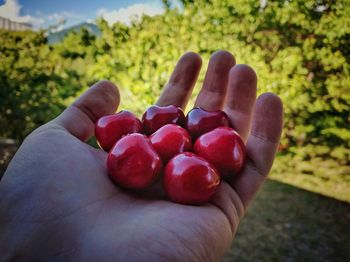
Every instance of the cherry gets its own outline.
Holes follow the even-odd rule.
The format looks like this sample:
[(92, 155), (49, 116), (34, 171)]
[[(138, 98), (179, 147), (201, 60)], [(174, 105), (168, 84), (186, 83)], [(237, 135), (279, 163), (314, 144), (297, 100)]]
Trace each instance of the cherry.
[(135, 115), (128, 111), (120, 111), (118, 114), (104, 116), (98, 119), (95, 126), (95, 135), (99, 144), (104, 150), (108, 152), (119, 139), (125, 135), (132, 133), (137, 133), (142, 131), (142, 125), (140, 120), (134, 116)]
[(184, 204), (189, 204), (196, 205), (203, 204), (209, 201), (216, 191), (220, 183), (220, 177), (216, 169), (204, 159), (195, 155), (194, 153), (186, 152), (176, 156), (169, 161), (165, 168), (164, 179), (164, 188), (168, 196), (172, 201)]
[(231, 126), (229, 119), (227, 115), (224, 111), (219, 110), (213, 111), (207, 111), (201, 108), (195, 107), (187, 114), (185, 122), (185, 127), (188, 131), (194, 140), (203, 134), (208, 132), (218, 127), (223, 126)]
[(204, 158), (216, 167), (219, 171), (222, 178), (228, 178), (238, 173), (241, 169), (245, 161), (246, 154), (245, 150), (245, 146), (239, 134), (231, 128), (227, 127), (219, 127), (199, 137), (195, 143), (194, 148), (194, 152), (199, 156)]
[(150, 136), (150, 140), (153, 146), (162, 159), (164, 164), (169, 161), (172, 157), (180, 153), (192, 150), (192, 145), (190, 136), (187, 131), (183, 128), (177, 125), (173, 124), (167, 124), (159, 129), (154, 133)]
[(111, 178), (120, 186), (131, 189), (141, 189), (151, 185), (158, 178), (161, 173), (163, 165), (159, 156), (152, 146), (151, 142), (145, 135), (134, 133), (125, 136), (118, 141), (109, 153), (107, 160), (107, 169)]
[(145, 112), (142, 117), (142, 121), (145, 134), (150, 135), (156, 131), (161, 127), (167, 124), (176, 124), (182, 126), (184, 125), (185, 117), (183, 111), (178, 107), (171, 105), (163, 107), (154, 105), (148, 108)]

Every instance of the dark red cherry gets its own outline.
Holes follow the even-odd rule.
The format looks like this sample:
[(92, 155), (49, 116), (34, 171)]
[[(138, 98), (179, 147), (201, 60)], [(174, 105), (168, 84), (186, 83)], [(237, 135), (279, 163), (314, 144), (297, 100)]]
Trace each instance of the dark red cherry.
[(125, 135), (132, 133), (142, 132), (142, 125), (140, 120), (134, 116), (135, 115), (128, 111), (120, 111), (118, 114), (104, 116), (98, 119), (95, 126), (95, 135), (97, 140), (99, 144), (104, 150), (108, 152), (119, 139)]
[(164, 184), (164, 188), (168, 196), (172, 201), (184, 204), (198, 205), (203, 204), (209, 201), (216, 191), (220, 183), (220, 177), (216, 169), (204, 159), (195, 155), (194, 153), (186, 152), (176, 156), (169, 161), (165, 168), (163, 184)]
[(176, 124), (180, 126), (184, 126), (185, 117), (183, 111), (178, 107), (171, 105), (163, 107), (154, 105), (148, 108), (145, 112), (142, 117), (142, 121), (143, 127), (145, 134), (150, 135), (166, 124)]
[(183, 128), (177, 125), (173, 124), (167, 124), (159, 129), (154, 133), (150, 136), (150, 140), (153, 146), (162, 159), (164, 163), (168, 162), (171, 158), (180, 153), (192, 150), (192, 144), (190, 136), (187, 131)]
[(219, 127), (199, 137), (196, 141), (194, 147), (194, 152), (199, 156), (204, 158), (216, 167), (219, 171), (222, 178), (228, 178), (240, 172), (240, 171), (244, 164), (246, 156), (245, 146), (240, 136), (236, 131), (231, 128), (227, 127)]
[(162, 163), (159, 156), (153, 147), (149, 139), (145, 135), (139, 134), (129, 134), (120, 139), (110, 151), (107, 160), (107, 169), (110, 176), (117, 184), (123, 187), (131, 189), (141, 189), (150, 186), (160, 176), (162, 169)]
[(201, 135), (221, 126), (231, 126), (230, 121), (227, 115), (224, 111), (219, 110), (213, 111), (207, 111), (201, 108), (197, 107), (188, 112), (185, 122), (185, 127), (188, 131), (193, 139), (194, 140)]

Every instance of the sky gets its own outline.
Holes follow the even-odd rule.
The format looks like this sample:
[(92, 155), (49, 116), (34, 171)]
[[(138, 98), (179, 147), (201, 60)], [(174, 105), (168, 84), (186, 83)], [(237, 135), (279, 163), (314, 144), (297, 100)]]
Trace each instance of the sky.
[(110, 25), (117, 21), (129, 24), (132, 17), (138, 16), (146, 14), (151, 16), (161, 14), (164, 10), (161, 0), (116, 0), (112, 1), (104, 0), (0, 0), (0, 16), (11, 19), (12, 21), (30, 23), (35, 28), (46, 28), (51, 25), (59, 25), (59, 29), (84, 22), (91, 22), (98, 17), (103, 17)]

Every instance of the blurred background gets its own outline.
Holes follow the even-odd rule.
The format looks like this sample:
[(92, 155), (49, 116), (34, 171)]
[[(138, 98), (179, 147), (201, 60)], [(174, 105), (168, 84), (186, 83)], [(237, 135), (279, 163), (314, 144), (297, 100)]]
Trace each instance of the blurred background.
[(237, 63), (247, 63), (257, 71), (259, 92), (274, 92), (282, 98), (285, 106), (285, 119), (283, 135), (278, 154), (270, 177), (244, 219), (232, 248), (224, 261), (350, 261), (350, 74), (350, 1), (346, 0), (283, 0), (279, 1), (261, 0), (189, 0), (175, 1), (159, 0), (88, 1), (0, 0), (0, 177), (19, 145), (28, 133), (56, 116), (89, 86), (101, 79), (109, 79), (119, 86), (122, 98), (120, 108), (132, 111), (139, 115), (150, 105), (155, 102), (180, 56), (189, 50), (199, 53), (203, 59), (203, 68), (187, 111), (193, 104), (193, 99), (198, 93), (210, 55), (218, 49), (228, 50), (235, 55)]

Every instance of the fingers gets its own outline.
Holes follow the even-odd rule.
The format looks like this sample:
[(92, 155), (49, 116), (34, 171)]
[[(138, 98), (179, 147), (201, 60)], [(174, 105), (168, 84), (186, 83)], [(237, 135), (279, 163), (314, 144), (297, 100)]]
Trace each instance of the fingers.
[(253, 69), (247, 65), (240, 64), (235, 66), (230, 70), (229, 75), (227, 98), (225, 105), (224, 111), (228, 114), (235, 130), (241, 135), (244, 141), (246, 141), (249, 133), (253, 109), (256, 98), (257, 86), (257, 77)]
[(156, 104), (162, 106), (175, 105), (184, 109), (186, 106), (195, 84), (201, 67), (202, 61), (199, 55), (193, 52), (189, 52), (183, 55), (177, 64), (171, 76), (169, 81), (159, 99)]
[(241, 173), (230, 183), (241, 199), (244, 206), (246, 207), (255, 195), (266, 178), (272, 165), (277, 147), (279, 143), (282, 130), (283, 120), (283, 108), (282, 103), (279, 97), (271, 93), (265, 93), (258, 98), (255, 108), (251, 133), (246, 146), (247, 154), (247, 158), (245, 166)]
[(224, 103), (227, 87), (228, 77), (230, 69), (234, 66), (235, 62), (234, 58), (229, 52), (225, 51), (216, 51), (212, 56), (210, 60), (204, 82), (200, 92), (195, 103), (195, 107), (201, 107), (207, 110), (214, 110), (221, 109)]
[(53, 123), (63, 126), (64, 128), (74, 136), (84, 141), (91, 137), (94, 133), (94, 126), (97, 119), (105, 115), (112, 114), (116, 111), (120, 100), (118, 88), (113, 83), (104, 80), (97, 83), (90, 88), (79, 98), (60, 115), (55, 120), (54, 118)]

